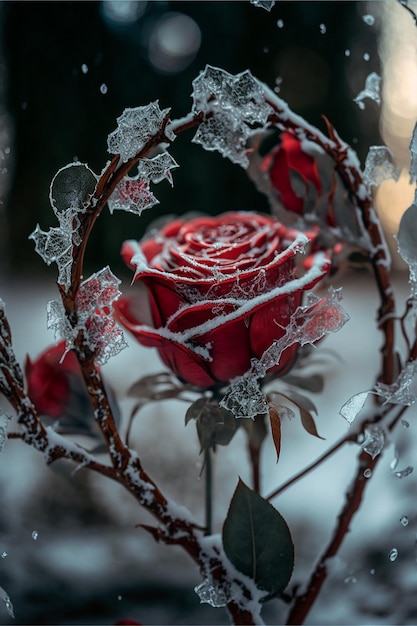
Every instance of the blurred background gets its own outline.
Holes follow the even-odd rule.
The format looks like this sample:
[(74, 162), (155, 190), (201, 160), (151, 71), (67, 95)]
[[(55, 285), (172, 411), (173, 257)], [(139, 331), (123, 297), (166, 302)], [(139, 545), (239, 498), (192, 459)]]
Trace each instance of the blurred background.
[[(161, 108), (172, 107), (172, 118), (182, 117), (191, 109), (191, 82), (208, 63), (234, 74), (248, 69), (277, 92), (294, 111), (322, 129), (324, 113), (344, 139), (355, 147), (363, 165), (369, 146), (382, 144), (378, 103), (367, 99), (363, 110), (354, 101), (371, 72), (381, 73), (379, 2), (309, 1), (277, 2), (270, 13), (247, 2), (106, 0), (101, 2), (0, 2), (0, 295), (6, 302), (19, 359), (36, 355), (54, 339), (45, 326), (45, 303), (56, 296), (56, 266), (46, 268), (28, 237), (38, 222), (45, 231), (56, 223), (48, 201), (49, 183), (58, 169), (76, 159), (87, 163), (98, 174), (107, 162), (107, 138), (123, 109), (159, 100)], [(15, 621), (0, 598), (0, 622), (6, 624), (111, 624), (124, 615), (148, 624), (202, 624), (229, 623), (226, 613), (201, 604), (192, 589), (202, 581), (195, 567), (179, 550), (158, 545), (134, 524), (151, 521), (127, 495), (104, 479), (62, 464), (46, 469), (40, 455), (18, 442), (9, 442), (0, 458), (0, 586), (7, 591), (14, 605)], [(307, 624), (416, 624), (415, 476), (400, 481), (389, 467), (397, 454), (401, 468), (413, 463), (416, 436), (411, 425), (403, 428), (372, 479), (367, 500), (334, 566), (330, 579)], [(282, 458), (276, 467), (272, 443), (268, 442), (263, 459), (265, 491), (274, 488), (346, 432), (347, 425), (337, 412), (344, 401), (373, 384), (378, 367), (379, 338), (374, 322), (378, 298), (369, 275), (356, 272), (344, 277), (344, 306), (353, 320), (338, 335), (330, 337), (325, 346), (342, 356), (320, 365), (327, 382), (324, 395), (313, 399), (319, 410), (318, 427), (326, 442), (308, 436), (296, 421), (285, 423)], [(117, 275), (130, 279), (118, 255), (124, 238), (139, 238), (155, 217), (197, 210), (213, 215), (226, 210), (267, 210), (267, 204), (241, 168), (189, 142), (192, 134), (183, 134), (170, 149), (180, 167), (173, 172), (174, 189), (165, 180), (153, 190), (161, 203), (140, 219), (123, 212), (112, 217), (103, 211), (88, 249), (87, 271), (95, 271), (108, 263)], [(147, 469), (167, 493), (202, 517), (203, 490), (198, 442), (191, 424), (184, 430), (185, 404), (172, 403), (144, 410), (131, 435)], [(298, 549), (294, 582), (304, 581), (329, 535), (355, 465), (356, 448), (348, 448), (275, 503), (290, 524)], [(229, 448), (217, 451), (215, 529), (218, 533), (239, 475), (249, 481), (243, 433), (238, 433)], [(133, 345), (106, 364), (104, 372), (116, 390), (126, 416), (132, 405), (123, 397), (128, 386), (140, 376), (162, 370), (154, 352)], [(267, 623), (282, 623), (287, 609), (276, 600), (264, 609)], [(406, 275), (394, 274), (394, 284), (402, 301), (407, 295)], [(399, 557), (392, 563), (387, 554), (398, 548)]]

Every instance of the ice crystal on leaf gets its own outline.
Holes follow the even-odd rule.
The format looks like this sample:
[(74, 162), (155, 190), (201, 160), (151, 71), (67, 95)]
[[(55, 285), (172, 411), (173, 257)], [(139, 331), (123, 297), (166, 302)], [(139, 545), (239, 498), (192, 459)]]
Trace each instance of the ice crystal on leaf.
[(112, 303), (121, 295), (118, 286), (120, 282), (107, 266), (82, 283), (76, 298), (78, 323), (75, 328), (71, 326), (65, 314), (62, 304), (55, 301), (48, 302), (48, 328), (55, 329), (55, 339), (66, 339), (68, 350), (74, 347), (76, 338), (81, 329), (90, 349), (94, 352), (96, 364), (102, 365), (106, 363), (110, 357), (119, 353), (126, 345), (122, 331), (117, 325), (112, 315)]
[[(127, 108), (123, 111), (122, 115), (117, 118), (117, 129), (108, 135), (108, 152), (112, 154), (119, 154), (122, 161), (126, 162), (131, 158), (135, 157), (144, 147), (146, 143), (161, 132), (170, 110), (166, 109), (160, 110), (158, 100), (147, 105), (133, 108)], [(171, 141), (175, 139), (175, 134), (165, 127), (166, 137)]]
[(246, 141), (252, 133), (264, 127), (272, 110), (265, 100), (262, 86), (252, 75), (248, 70), (236, 75), (232, 75), (221, 69), (210, 66), (206, 67), (193, 82), (193, 112), (197, 114), (202, 111), (205, 115), (192, 142), (201, 144), (206, 150), (212, 151), (217, 150), (225, 157), (245, 168), (250, 164), (246, 154)]
[(369, 187), (373, 185), (376, 186), (380, 185), (385, 180), (392, 179), (396, 182), (399, 178), (401, 170), (397, 167), (393, 161), (394, 157), (392, 152), (387, 146), (371, 146), (365, 161), (364, 181)]
[(275, 4), (275, 0), (250, 0), (250, 3), (257, 7), (262, 8), (268, 11), (269, 12), (273, 8)]
[(150, 159), (142, 159), (138, 165), (138, 173), (136, 177), (126, 177), (122, 179), (109, 199), (108, 206), (111, 213), (115, 210), (123, 210), (141, 215), (142, 211), (155, 205), (158, 201), (149, 188), (149, 182), (158, 183), (164, 179), (167, 178), (171, 185), (173, 184), (171, 170), (179, 166), (168, 152), (163, 152)]
[(295, 343), (302, 345), (313, 344), (330, 332), (337, 332), (348, 321), (349, 317), (340, 304), (341, 296), (341, 289), (335, 290), (331, 289), (328, 296), (320, 298), (311, 292), (306, 305), (298, 307), (292, 317), (284, 335), (270, 346), (263, 354), (260, 359), (253, 359), (251, 369), (231, 385), (219, 404), (230, 411), (238, 418), (246, 417), (253, 418), (258, 414), (264, 414), (267, 410), (267, 405), (265, 397), (260, 389), (258, 379), (265, 377), (268, 370), (278, 364), (284, 350)]
[(367, 77), (365, 82), (365, 86), (363, 90), (354, 98), (354, 102), (355, 102), (361, 110), (365, 109), (364, 99), (368, 98), (375, 101), (377, 104), (381, 104), (380, 91), (381, 77), (375, 72), (371, 72)]

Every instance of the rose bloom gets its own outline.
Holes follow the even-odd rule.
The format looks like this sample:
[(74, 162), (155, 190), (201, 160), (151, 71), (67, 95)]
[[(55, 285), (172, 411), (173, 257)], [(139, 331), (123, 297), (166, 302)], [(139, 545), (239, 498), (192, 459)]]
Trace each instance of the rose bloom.
[[(144, 307), (137, 314), (134, 296), (122, 297), (114, 303), (115, 314), (119, 322), (132, 333), (142, 345), (156, 347), (164, 363), (181, 379), (196, 386), (208, 388), (227, 383), (249, 370), (253, 358), (259, 358), (272, 343), (284, 335), (292, 315), (302, 301), (303, 292), (312, 288), (330, 269), (330, 263), (324, 254), (318, 253), (305, 274), (298, 278), (294, 256), (309, 241), (304, 234), (288, 229), (273, 218), (255, 213), (231, 212), (215, 217), (200, 217), (189, 220), (177, 220), (167, 225), (156, 234), (140, 243), (133, 241), (124, 242), (122, 255), (127, 264), (136, 269), (134, 281), (139, 281), (146, 287), (153, 324), (144, 324)], [(270, 370), (279, 375), (286, 373), (294, 363), (298, 346), (292, 345), (283, 352), (279, 364)]]

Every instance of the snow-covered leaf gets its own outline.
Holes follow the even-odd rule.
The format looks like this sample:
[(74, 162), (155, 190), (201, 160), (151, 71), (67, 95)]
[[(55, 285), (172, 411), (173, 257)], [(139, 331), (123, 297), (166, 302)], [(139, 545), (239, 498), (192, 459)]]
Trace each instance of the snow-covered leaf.
[(28, 237), (35, 242), (35, 250), (48, 265), (56, 261), (58, 268), (58, 283), (68, 287), (71, 280), (72, 252), (73, 248), (72, 233), (57, 227), (50, 228), (48, 231), (42, 231), (38, 223), (32, 234)]
[(160, 203), (150, 190), (148, 183), (146, 180), (138, 176), (134, 178), (125, 177), (119, 182), (114, 191), (109, 198), (108, 203), (108, 207), (111, 214), (116, 210), (122, 210), (136, 214), (140, 216), (143, 210), (150, 208)]

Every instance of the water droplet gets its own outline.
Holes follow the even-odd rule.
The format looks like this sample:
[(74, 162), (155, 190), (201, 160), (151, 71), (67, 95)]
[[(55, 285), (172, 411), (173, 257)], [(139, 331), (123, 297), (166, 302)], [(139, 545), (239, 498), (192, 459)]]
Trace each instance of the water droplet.
[(32, 533), (32, 538), (35, 542), (38, 538), (38, 531), (34, 530)]
[(346, 49), (345, 52), (345, 56), (348, 57), (350, 56), (351, 52), (349, 49)]
[(391, 562), (393, 562), (397, 559), (398, 555), (398, 549), (396, 548), (394, 548), (389, 552), (388, 557)]
[(400, 518), (400, 522), (404, 527), (408, 525), (409, 521), (408, 517), (404, 515)]
[[(377, 426), (371, 425), (366, 427), (364, 431), (365, 439), (361, 446), (365, 452), (366, 452), (370, 455), (372, 459), (379, 455), (383, 448), (385, 443), (385, 435), (383, 429)], [(359, 106), (364, 103), (358, 102), (359, 107), (363, 108)]]
[(370, 60), (370, 56), (369, 53), (364, 53), (363, 58), (365, 61), (369, 61)]
[(362, 17), (363, 22), (367, 24), (368, 25), (374, 25), (375, 21), (374, 15), (368, 14)]
[(344, 583), (347, 584), (355, 584), (357, 581), (356, 577), (352, 575), (350, 575), (344, 579)]
[(284, 24), (284, 21), (282, 19), (278, 19), (277, 22), (278, 29), (279, 28), (283, 28)]
[(320, 32), (321, 34), (325, 34), (327, 30), (326, 25), (323, 23), (321, 23), (319, 27), (320, 28)]
[(363, 474), (365, 478), (370, 478), (372, 476), (372, 472), (371, 469), (368, 468), (364, 470)]
[(89, 68), (88, 67), (85, 63), (83, 65), (82, 63), (81, 70), (83, 74), (86, 74), (87, 73)]
[(1, 558), (3, 559), (7, 557), (8, 555), (9, 554), (5, 551), (4, 550), (1, 554)]
[(108, 88), (106, 84), (104, 83), (103, 82), (100, 86), (100, 91), (102, 94), (106, 94), (108, 90)]
[(413, 467), (412, 466), (408, 466), (403, 470), (395, 472), (395, 476), (400, 479), (401, 479), (410, 475), (413, 471)]
[(404, 428), (409, 428), (410, 425), (408, 421), (406, 420), (401, 420), (401, 423)]

